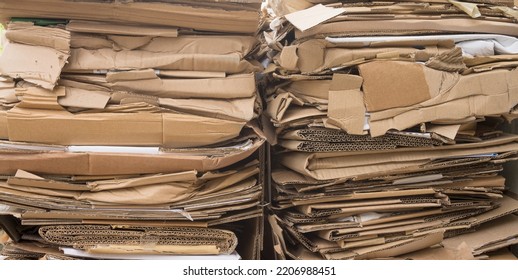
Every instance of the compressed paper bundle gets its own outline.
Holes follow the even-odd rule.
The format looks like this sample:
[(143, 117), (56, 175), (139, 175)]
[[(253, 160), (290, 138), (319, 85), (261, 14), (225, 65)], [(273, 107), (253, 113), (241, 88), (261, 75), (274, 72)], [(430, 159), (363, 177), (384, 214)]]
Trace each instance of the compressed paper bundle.
[[(278, 257), (298, 259), (368, 259), (396, 257), (430, 259), (435, 258), (474, 258), (515, 243), (516, 230), (507, 226), (514, 223), (509, 215), (518, 211), (518, 202), (505, 193), (505, 179), (500, 173), (503, 163), (516, 159), (518, 148), (517, 136), (502, 132), (501, 124), (516, 118), (518, 101), (518, 24), (513, 1), (402, 1), (398, 2), (324, 1), (270, 1), (271, 31), (265, 34), (264, 42), (272, 48), (269, 55), (272, 62), (267, 69), (272, 78), (268, 93), (266, 114), (270, 127), (268, 134), (271, 142), (276, 143), (272, 163), (273, 196), (271, 222)], [(492, 236), (482, 233), (496, 225), (510, 229), (504, 234)], [(471, 234), (474, 241), (467, 246), (460, 241)], [(442, 254), (427, 248), (443, 245)]]
[(2, 254), (14, 258), (95, 258), (108, 259), (171, 258), (199, 256), (228, 259), (257, 258), (261, 248), (264, 155), (262, 145), (264, 140), (255, 120), (263, 109), (257, 88), (256, 74), (263, 68), (255, 59), (259, 46), (256, 33), (260, 26), (259, 9), (261, 1), (245, 1), (143, 1), (121, 3), (117, 1), (2, 1), (1, 17), (7, 22), (5, 36), (7, 40), (0, 61), (0, 201), (4, 205), (2, 223), (14, 242), (6, 245)]

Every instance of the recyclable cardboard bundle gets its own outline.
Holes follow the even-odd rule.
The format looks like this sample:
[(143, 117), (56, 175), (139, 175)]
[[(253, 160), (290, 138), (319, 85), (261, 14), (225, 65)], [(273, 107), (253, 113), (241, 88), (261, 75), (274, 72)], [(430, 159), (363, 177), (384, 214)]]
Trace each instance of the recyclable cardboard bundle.
[(518, 16), (514, 1), (431, 1), (423, 0), (398, 2), (324, 1), (275, 1), (269, 1), (270, 31), (264, 33), (264, 41), (271, 49), (268, 54), (271, 64), (265, 69), (272, 79), (266, 96), (268, 104), (263, 120), (269, 141), (274, 144), (272, 159), (272, 197), (269, 221), (272, 228), (275, 254), (280, 259), (366, 259), (393, 258), (426, 259), (474, 259), (513, 244), (518, 231), (509, 224), (517, 224), (512, 213), (518, 212), (518, 201), (505, 192), (505, 178), (500, 175), (503, 163), (518, 159), (518, 136), (501, 132), (501, 123), (515, 119), (518, 102)]
[(115, 259), (172, 259), (176, 258), (221, 259), (258, 259), (262, 246), (262, 216), (265, 161), (263, 144), (265, 140), (256, 120), (262, 111), (262, 102), (257, 89), (258, 73), (264, 69), (256, 59), (260, 46), (256, 34), (260, 27), (259, 0), (235, 1), (53, 1), (0, 1), (0, 16), (4, 21), (6, 43), (0, 61), (0, 221), (12, 240), (1, 253), (11, 258), (67, 259), (72, 258)]

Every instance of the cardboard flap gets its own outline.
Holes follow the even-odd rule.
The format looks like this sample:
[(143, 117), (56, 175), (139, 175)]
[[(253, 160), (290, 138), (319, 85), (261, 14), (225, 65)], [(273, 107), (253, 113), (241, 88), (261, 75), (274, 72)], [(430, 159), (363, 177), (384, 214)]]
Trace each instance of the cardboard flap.
[(295, 81), (289, 84), (286, 88), (288, 91), (298, 95), (302, 95), (327, 100), (332, 80), (302, 80), (300, 81)]
[(35, 180), (45, 180), (44, 178), (28, 172), (23, 170), (18, 170), (15, 175), (16, 178), (30, 179)]
[(427, 132), (432, 132), (440, 135), (449, 139), (450, 139), (454, 140), (461, 126), (460, 124), (458, 125), (428, 125), (426, 129)]
[(46, 90), (40, 88), (33, 87), (29, 88), (21, 88), (17, 89), (17, 93), (23, 95), (22, 101), (13, 109), (8, 112), (8, 114), (15, 113), (22, 113), (25, 109), (30, 110), (39, 110), (43, 111), (48, 110), (55, 111), (52, 113), (70, 114), (63, 107), (59, 105), (58, 98), (66, 96), (66, 92), (64, 87), (58, 87), (53, 91)]
[(452, 4), (456, 7), (464, 12), (470, 16), (470, 17), (475, 18), (481, 17), (482, 15), (479, 10), (477, 4), (473, 3), (460, 2), (458, 1), (452, 0), (448, 0), (448, 2)]
[(339, 127), (343, 130), (351, 134), (363, 134), (364, 128), (366, 110), (364, 105), (363, 94), (360, 89), (362, 85), (363, 79), (359, 76), (340, 74), (334, 74), (329, 93), (328, 123)]

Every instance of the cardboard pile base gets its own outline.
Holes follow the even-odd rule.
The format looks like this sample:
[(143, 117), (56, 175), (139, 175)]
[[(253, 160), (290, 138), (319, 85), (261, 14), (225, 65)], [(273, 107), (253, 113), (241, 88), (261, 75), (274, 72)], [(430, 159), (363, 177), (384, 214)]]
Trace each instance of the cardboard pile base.
[(173, 259), (177, 258), (258, 259), (262, 246), (262, 209), (265, 164), (263, 144), (265, 140), (255, 120), (262, 113), (262, 102), (258, 95), (256, 74), (264, 69), (256, 59), (260, 46), (256, 33), (260, 26), (259, 9), (261, 1), (176, 1), (37, 1), (0, 1), (0, 16), (6, 23), (6, 41), (0, 62), (0, 223), (13, 240), (3, 250), (2, 254), (11, 258), (65, 259), (72, 258), (105, 259)]
[[(518, 212), (518, 202), (505, 193), (505, 179), (500, 174), (503, 163), (518, 159), (518, 136), (503, 133), (499, 125), (515, 118), (518, 101), (518, 47), (516, 16), (512, 1), (487, 1), (482, 5), (453, 1), (441, 3), (427, 1), (355, 3), (348, 1), (274, 1), (270, 3), (271, 28), (263, 41), (270, 47), (268, 72), (272, 81), (266, 95), (268, 104), (264, 120), (269, 141), (274, 144), (272, 159), (272, 200), (269, 221), (273, 230), (274, 250), (279, 259), (355, 259), (398, 258), (431, 258), (440, 243), (445, 249), (444, 258), (474, 259), (511, 244), (518, 232), (511, 227), (504, 235), (483, 233), (513, 223), (512, 213)], [(464, 250), (460, 242), (471, 235), (475, 241), (466, 243), (470, 250)]]

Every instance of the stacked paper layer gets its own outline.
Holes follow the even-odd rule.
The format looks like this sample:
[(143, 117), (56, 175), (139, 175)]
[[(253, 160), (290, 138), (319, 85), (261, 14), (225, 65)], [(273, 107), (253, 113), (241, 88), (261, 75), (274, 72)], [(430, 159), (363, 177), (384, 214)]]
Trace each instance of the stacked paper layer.
[(261, 153), (263, 140), (254, 122), (263, 108), (256, 87), (256, 73), (263, 68), (254, 58), (259, 45), (255, 35), (260, 23), (258, 9), (261, 1), (197, 1), (195, 6), (191, 1), (145, 1), (122, 3), (118, 1), (38, 1), (2, 1), (1, 16), (8, 22), (5, 35), (7, 42), (0, 60), (0, 158), (0, 202), (4, 205), (2, 223), (14, 242), (4, 248), (3, 254), (13, 258), (130, 258), (162, 258), (175, 255), (229, 255), (221, 258), (257, 258), (260, 246), (263, 160)]
[[(267, 134), (276, 145), (272, 175), (274, 191), (270, 218), (278, 257), (298, 259), (367, 259), (397, 257), (414, 258), (480, 258), (488, 253), (515, 243), (518, 231), (513, 213), (518, 211), (518, 202), (505, 193), (505, 179), (499, 174), (503, 163), (517, 159), (518, 137), (501, 132), (500, 125), (517, 117), (518, 91), (518, 16), (513, 1), (423, 1), (392, 2), (326, 1), (270, 1), (271, 31), (265, 34), (265, 41), (272, 49), (270, 56), (272, 62), (267, 69), (272, 77), (266, 114), (271, 126)], [(444, 246), (439, 252), (426, 249), (440, 244)], [(416, 255), (409, 254), (425, 248)]]

